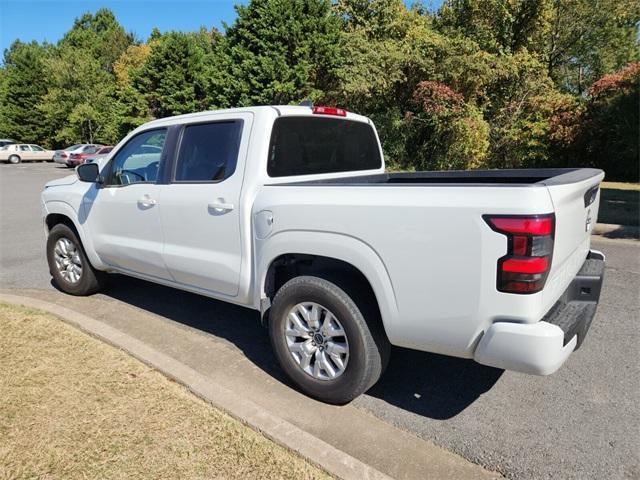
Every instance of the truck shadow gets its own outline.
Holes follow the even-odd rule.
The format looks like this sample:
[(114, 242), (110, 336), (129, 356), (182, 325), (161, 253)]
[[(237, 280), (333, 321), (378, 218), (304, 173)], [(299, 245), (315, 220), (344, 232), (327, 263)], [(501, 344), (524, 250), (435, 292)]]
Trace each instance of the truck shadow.
[[(498, 381), (503, 371), (480, 365), (471, 360), (460, 359), (395, 347), (385, 376), (366, 394), (408, 411), (435, 419), (448, 419), (463, 411)], [(220, 301), (121, 275), (114, 275), (104, 295), (230, 342), (240, 349), (249, 360), (278, 381), (291, 386), (272, 353), (267, 330), (260, 325), (258, 312)]]
[(481, 365), (472, 360), (451, 357), (401, 348), (394, 347), (387, 371), (378, 383), (366, 393), (370, 396), (381, 399), (402, 409), (437, 420), (443, 420), (451, 418), (462, 412), (498, 381), (504, 370)]

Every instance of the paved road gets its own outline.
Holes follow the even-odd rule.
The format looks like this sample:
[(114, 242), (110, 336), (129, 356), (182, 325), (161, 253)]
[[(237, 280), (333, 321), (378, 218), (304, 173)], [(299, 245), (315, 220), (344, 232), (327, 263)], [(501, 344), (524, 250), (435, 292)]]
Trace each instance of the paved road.
[[(473, 362), (401, 349), (395, 350), (389, 369), (379, 384), (354, 403), (356, 407), (418, 436), (432, 441), (490, 469), (499, 471), (511, 478), (537, 479), (542, 478), (640, 478), (640, 410), (638, 406), (640, 395), (640, 242), (594, 237), (593, 245), (607, 254), (606, 280), (598, 314), (583, 347), (571, 357), (561, 371), (550, 377), (534, 377), (483, 367)], [(214, 343), (228, 344), (242, 353), (272, 384), (272, 388), (281, 387), (284, 381), (270, 352), (265, 333), (256, 325), (254, 313), (245, 309), (124, 277), (116, 277), (106, 293), (77, 301), (78, 308), (99, 312), (100, 319), (169, 350), (186, 362), (201, 366), (211, 361), (209, 350)], [(70, 301), (53, 290), (50, 284), (43, 251), (44, 242), (39, 215), (38, 193), (46, 180), (70, 173), (52, 163), (15, 166), (0, 165), (0, 288), (29, 289), (30, 294), (57, 298), (60, 303)], [(128, 316), (140, 311), (153, 318), (155, 328), (178, 328), (183, 342), (172, 339), (173, 345), (146, 324), (133, 325)]]

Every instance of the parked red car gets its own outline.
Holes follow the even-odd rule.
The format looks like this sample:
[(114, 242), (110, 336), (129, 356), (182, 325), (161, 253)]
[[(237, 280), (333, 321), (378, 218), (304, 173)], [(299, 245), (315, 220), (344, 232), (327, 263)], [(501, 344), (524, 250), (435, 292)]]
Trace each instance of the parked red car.
[(71, 153), (66, 163), (67, 166), (74, 167), (81, 164), (85, 163), (86, 159), (93, 156), (105, 154), (109, 153), (114, 147), (112, 146), (105, 146), (97, 145), (93, 148), (88, 148), (83, 151), (75, 153)]

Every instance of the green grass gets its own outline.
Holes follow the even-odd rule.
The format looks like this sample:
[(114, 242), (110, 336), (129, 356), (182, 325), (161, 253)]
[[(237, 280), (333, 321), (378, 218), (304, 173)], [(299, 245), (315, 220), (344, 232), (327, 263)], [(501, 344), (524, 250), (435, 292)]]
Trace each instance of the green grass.
[(598, 222), (603, 223), (624, 225), (627, 226), (640, 226), (640, 184), (636, 183), (608, 182), (602, 182), (601, 187), (601, 193), (600, 208), (598, 218)]

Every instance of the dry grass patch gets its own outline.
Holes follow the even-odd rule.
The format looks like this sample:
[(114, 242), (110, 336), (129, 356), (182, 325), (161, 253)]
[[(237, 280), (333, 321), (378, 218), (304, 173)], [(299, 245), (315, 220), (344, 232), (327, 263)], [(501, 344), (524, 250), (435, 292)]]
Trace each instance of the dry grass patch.
[(601, 188), (611, 189), (626, 190), (640, 191), (640, 183), (622, 182), (618, 182), (603, 181), (601, 184)]
[(325, 473), (193, 395), (184, 388), (126, 354), (79, 331), (50, 315), (37, 311), (0, 304), (0, 323), (3, 327), (0, 341), (0, 478), (274, 478), (329, 478)]

